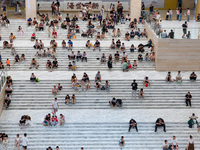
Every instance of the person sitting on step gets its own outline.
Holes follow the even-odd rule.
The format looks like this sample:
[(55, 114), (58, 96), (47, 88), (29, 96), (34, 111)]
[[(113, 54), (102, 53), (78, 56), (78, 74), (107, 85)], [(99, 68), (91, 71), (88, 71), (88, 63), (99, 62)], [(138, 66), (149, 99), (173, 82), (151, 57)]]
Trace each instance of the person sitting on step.
[(36, 82), (34, 81), (36, 81), (36, 77), (33, 72), (30, 77), (30, 81)]
[(5, 93), (8, 94), (12, 94), (13, 89), (12, 89), (10, 85), (8, 85), (5, 90)]
[(52, 116), (51, 120), (50, 121), (51, 126), (55, 126), (59, 123), (58, 122), (57, 116)]
[(196, 81), (197, 77), (198, 76), (194, 73), (196, 72), (192, 72), (190, 75), (190, 80), (192, 81)]
[(165, 127), (166, 129), (165, 124), (165, 123), (163, 119), (162, 118), (158, 118), (156, 121), (155, 126), (155, 132), (157, 132), (157, 127), (163, 126), (161, 127), (165, 128), (163, 130), (165, 133), (166, 131)]
[(6, 108), (8, 108), (11, 102), (11, 100), (9, 96), (9, 95), (8, 93), (5, 97), (5, 102), (4, 103)]
[(44, 119), (43, 124), (45, 126), (49, 126), (50, 125), (51, 115), (50, 113), (46, 115)]
[(129, 128), (128, 132), (130, 132), (131, 128), (135, 128), (138, 133), (137, 122), (133, 119), (132, 118), (129, 122)]
[(144, 91), (142, 87), (139, 92), (139, 98), (144, 98)]
[(182, 80), (181, 71), (178, 71), (178, 73), (176, 77), (176, 81), (178, 82), (182, 82)]

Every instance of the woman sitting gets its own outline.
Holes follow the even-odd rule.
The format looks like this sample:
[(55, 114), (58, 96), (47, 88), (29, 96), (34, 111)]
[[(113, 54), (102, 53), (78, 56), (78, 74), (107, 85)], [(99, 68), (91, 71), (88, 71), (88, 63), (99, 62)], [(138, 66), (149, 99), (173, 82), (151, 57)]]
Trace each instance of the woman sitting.
[(4, 41), (3, 44), (3, 49), (7, 48), (11, 48), (12, 46), (12, 45), (11, 43), (10, 45), (8, 41)]
[(127, 66), (128, 70), (132, 69), (132, 66), (130, 60), (128, 60)]
[(22, 54), (20, 58), (20, 61), (24, 62), (25, 60), (25, 54)]
[(65, 48), (66, 48), (66, 43), (64, 39), (62, 42), (62, 47)]
[(133, 43), (130, 48), (130, 52), (135, 52), (133, 51), (137, 49), (135, 48), (134, 45)]
[(52, 90), (52, 94), (56, 95), (58, 91), (58, 90), (55, 85), (54, 88)]
[(36, 34), (34, 32), (31, 36), (31, 41), (34, 41), (36, 38)]
[(36, 81), (36, 77), (33, 72), (30, 77), (30, 81)]
[(150, 86), (150, 81), (149, 83), (148, 77), (145, 77), (143, 82), (143, 86), (147, 87)]

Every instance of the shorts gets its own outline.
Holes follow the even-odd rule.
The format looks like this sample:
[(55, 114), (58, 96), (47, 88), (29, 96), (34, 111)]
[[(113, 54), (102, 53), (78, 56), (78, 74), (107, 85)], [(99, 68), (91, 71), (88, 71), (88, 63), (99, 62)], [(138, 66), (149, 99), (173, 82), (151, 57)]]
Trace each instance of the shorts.
[(185, 29), (183, 29), (183, 33), (186, 34), (187, 30)]
[(27, 149), (27, 146), (21, 146), (25, 149)]
[(58, 108), (54, 108), (54, 112), (57, 112), (58, 110)]

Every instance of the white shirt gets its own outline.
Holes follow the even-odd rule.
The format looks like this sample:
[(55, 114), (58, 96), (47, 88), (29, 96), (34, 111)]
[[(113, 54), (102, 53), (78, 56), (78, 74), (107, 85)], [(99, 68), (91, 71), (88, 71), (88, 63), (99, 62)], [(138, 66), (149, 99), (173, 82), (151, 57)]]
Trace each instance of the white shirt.
[(160, 15), (158, 14), (156, 17), (157, 20), (160, 19)]
[(173, 138), (171, 142), (173, 145), (177, 145), (175, 144), (178, 143), (177, 139), (175, 137), (175, 141)]
[(194, 144), (194, 140), (193, 139), (189, 139), (188, 142), (190, 144)]
[(58, 102), (56, 101), (54, 101), (52, 102), (53, 108), (57, 108), (58, 106)]
[(190, 10), (187, 10), (186, 14), (189, 15), (190, 15)]
[(29, 141), (27, 137), (23, 137), (21, 141), (22, 141), (21, 145), (23, 146), (27, 146)]

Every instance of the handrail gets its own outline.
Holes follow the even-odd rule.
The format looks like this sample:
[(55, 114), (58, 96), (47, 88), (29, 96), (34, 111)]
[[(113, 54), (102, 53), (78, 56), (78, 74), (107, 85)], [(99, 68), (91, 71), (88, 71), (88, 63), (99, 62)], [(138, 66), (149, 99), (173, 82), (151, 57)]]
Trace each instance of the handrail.
[(7, 72), (5, 69), (1, 71), (0, 76), (0, 90), (2, 93), (2, 90), (6, 82)]

